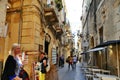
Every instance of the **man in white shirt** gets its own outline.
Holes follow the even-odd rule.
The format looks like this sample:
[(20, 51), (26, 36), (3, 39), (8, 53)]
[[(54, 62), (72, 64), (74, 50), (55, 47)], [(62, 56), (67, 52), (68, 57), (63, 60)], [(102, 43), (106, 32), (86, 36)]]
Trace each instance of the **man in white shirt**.
[(75, 54), (73, 57), (73, 67), (76, 68), (77, 58)]

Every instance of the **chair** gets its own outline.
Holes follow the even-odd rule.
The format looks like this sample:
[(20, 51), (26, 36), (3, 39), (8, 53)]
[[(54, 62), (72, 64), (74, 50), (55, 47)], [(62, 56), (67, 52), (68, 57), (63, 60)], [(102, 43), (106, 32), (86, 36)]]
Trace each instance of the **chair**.
[(92, 74), (87, 74), (85, 75), (86, 79), (87, 80), (92, 80), (93, 76)]
[(99, 78), (93, 78), (93, 80), (102, 80)]

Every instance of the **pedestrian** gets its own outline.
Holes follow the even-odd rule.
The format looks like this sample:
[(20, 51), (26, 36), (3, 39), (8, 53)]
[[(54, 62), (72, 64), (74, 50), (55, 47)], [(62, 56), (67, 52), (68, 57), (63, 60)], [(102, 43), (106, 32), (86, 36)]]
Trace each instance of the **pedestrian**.
[(72, 56), (68, 56), (68, 70), (70, 70), (70, 65), (73, 70), (73, 60)]
[(60, 57), (60, 67), (64, 67), (64, 56), (63, 53)]
[(39, 80), (45, 80), (46, 68), (48, 66), (47, 63), (48, 58), (44, 56), (46, 55), (44, 54), (46, 53), (42, 52), (40, 54), (40, 60), (39, 61), (41, 65), (40, 67), (41, 67), (39, 75)]
[(19, 77), (20, 69), (21, 71), (22, 62), (20, 58), (21, 53), (20, 46), (19, 44), (15, 43), (12, 45), (11, 51), (11, 55), (10, 53), (9, 56), (8, 55), (7, 59), (5, 63), (5, 65), (2, 75), (1, 80), (21, 80), (23, 79)]
[(61, 67), (61, 57), (59, 55), (59, 67)]
[(73, 57), (73, 68), (76, 69), (77, 58), (75, 54)]
[(64, 57), (63, 53), (61, 57), (62, 59), (62, 67), (64, 67)]

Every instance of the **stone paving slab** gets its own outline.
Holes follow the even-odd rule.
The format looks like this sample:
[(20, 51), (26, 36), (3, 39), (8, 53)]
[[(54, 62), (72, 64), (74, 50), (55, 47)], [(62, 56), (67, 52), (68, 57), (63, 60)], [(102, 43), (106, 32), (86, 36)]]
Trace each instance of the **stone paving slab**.
[(85, 77), (83, 73), (80, 68), (81, 64), (82, 63), (78, 63), (77, 62), (76, 69), (72, 70), (73, 69), (68, 70), (68, 65), (67, 62), (63, 68), (59, 68), (58, 74), (59, 76), (59, 80), (85, 80)]

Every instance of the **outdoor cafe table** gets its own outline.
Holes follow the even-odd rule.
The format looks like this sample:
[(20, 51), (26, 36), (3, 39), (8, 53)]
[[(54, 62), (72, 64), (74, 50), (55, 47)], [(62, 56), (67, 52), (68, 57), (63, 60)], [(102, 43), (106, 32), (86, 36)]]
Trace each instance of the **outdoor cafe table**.
[(101, 69), (97, 69), (89, 68), (89, 72), (90, 71), (94, 73), (101, 73), (102, 71), (103, 74), (106, 73), (110, 74), (110, 71), (108, 70)]
[(119, 79), (117, 76), (113, 75), (102, 74), (96, 73), (96, 76), (103, 80), (118, 80), (116, 79), (120, 80)]
[(102, 69), (90, 69), (88, 70), (94, 73), (100, 73)]
[(102, 69), (101, 71), (103, 74), (106, 73), (110, 74), (110, 72), (111, 71)]

